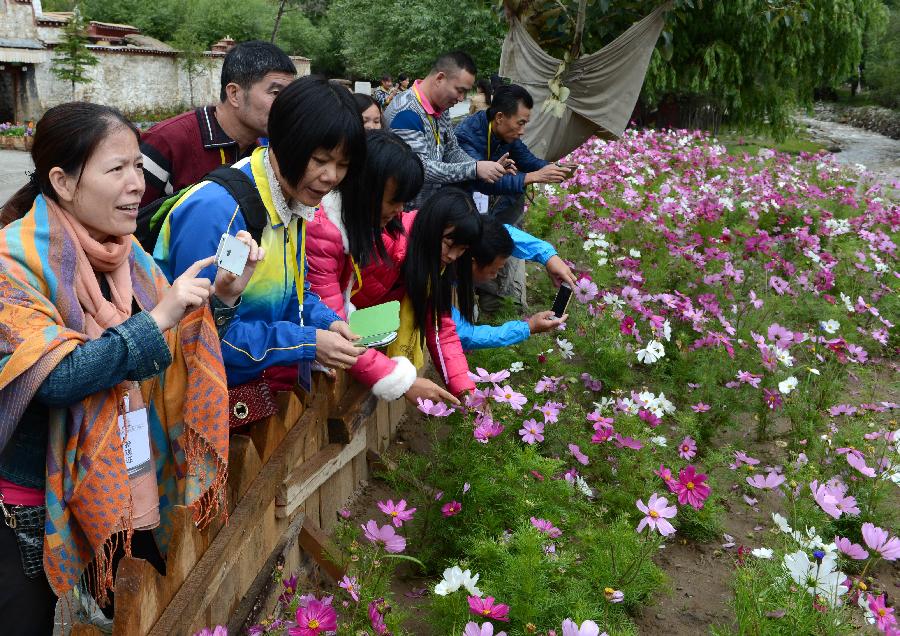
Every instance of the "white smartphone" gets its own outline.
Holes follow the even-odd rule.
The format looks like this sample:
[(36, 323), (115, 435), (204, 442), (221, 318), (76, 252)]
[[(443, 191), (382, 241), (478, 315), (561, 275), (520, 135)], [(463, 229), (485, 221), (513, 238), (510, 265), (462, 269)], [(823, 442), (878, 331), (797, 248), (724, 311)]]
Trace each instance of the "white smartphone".
[(249, 256), (250, 247), (233, 236), (226, 233), (221, 236), (219, 245), (216, 254), (216, 260), (217, 266), (237, 276), (242, 274)]

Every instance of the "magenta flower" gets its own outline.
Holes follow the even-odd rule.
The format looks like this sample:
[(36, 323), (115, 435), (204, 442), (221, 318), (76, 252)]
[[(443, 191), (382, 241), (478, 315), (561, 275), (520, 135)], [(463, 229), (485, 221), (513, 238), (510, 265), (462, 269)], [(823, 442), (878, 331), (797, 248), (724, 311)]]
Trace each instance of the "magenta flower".
[(561, 536), (562, 532), (559, 528), (555, 527), (550, 520), (536, 518), (532, 516), (530, 519), (532, 525), (541, 532), (552, 538), (556, 538)]
[(508, 622), (508, 618), (509, 606), (504, 604), (496, 603), (494, 597), (480, 598), (476, 596), (468, 596), (467, 599), (471, 613), (482, 618), (488, 618)]
[(869, 553), (858, 544), (852, 543), (850, 539), (837, 536), (834, 538), (835, 544), (838, 550), (854, 560), (863, 560), (869, 557)]
[(317, 636), (323, 632), (335, 631), (337, 627), (337, 613), (330, 604), (326, 604), (316, 599), (312, 599), (305, 606), (297, 607), (296, 620), (297, 625), (288, 629), (289, 636)]
[(604, 443), (613, 437), (616, 432), (615, 431), (611, 423), (601, 422), (594, 423), (594, 430), (596, 431), (591, 438), (591, 443), (596, 444)]
[(194, 636), (228, 636), (227, 626), (217, 625), (212, 629), (208, 628), (204, 628), (194, 634)]
[(641, 499), (637, 500), (636, 504), (639, 510), (646, 515), (640, 522), (636, 530), (637, 532), (641, 532), (645, 526), (657, 531), (663, 536), (669, 536), (675, 532), (675, 528), (667, 520), (676, 516), (677, 512), (676, 506), (667, 506), (668, 502), (666, 498), (660, 497), (654, 492), (648, 501), (646, 506)]
[(378, 526), (377, 522), (373, 520), (369, 520), (366, 525), (361, 526), (364, 531), (365, 538), (373, 543), (383, 545), (386, 551), (390, 553), (398, 553), (403, 551), (406, 546), (406, 541), (404, 537), (397, 534), (391, 525)]
[(442, 402), (438, 401), (436, 403), (429, 399), (417, 398), (417, 408), (426, 415), (437, 417), (447, 417), (453, 413), (452, 409)]
[(583, 465), (589, 465), (589, 458), (583, 453), (578, 445), (574, 444), (569, 444), (568, 447), (569, 450), (577, 461)]
[(486, 444), (491, 439), (500, 435), (505, 430), (503, 426), (489, 417), (481, 417), (478, 422), (473, 432), (475, 439), (481, 443)]
[(508, 385), (501, 388), (495, 388), (492, 395), (493, 399), (499, 403), (508, 403), (512, 409), (516, 411), (521, 411), (523, 407), (527, 402), (527, 398), (521, 393), (515, 391)]
[(518, 431), (524, 442), (530, 445), (544, 441), (543, 430), (544, 432), (544, 424), (538, 422), (533, 418), (523, 422), (523, 428)]
[(896, 537), (889, 537), (889, 532), (868, 522), (862, 525), (862, 534), (864, 541), (869, 548), (880, 555), (884, 559), (888, 561), (893, 561), (900, 557), (900, 540)]
[(345, 575), (342, 580), (338, 583), (339, 587), (344, 588), (353, 599), (355, 601), (359, 602), (359, 596), (358, 592), (359, 588), (357, 578)]
[(691, 460), (696, 454), (697, 446), (695, 441), (690, 436), (686, 436), (679, 444), (679, 455), (682, 459)]
[(675, 493), (677, 481), (673, 476), (671, 470), (667, 468), (661, 463), (659, 468), (653, 472), (662, 479), (665, 483), (671, 492)]
[(767, 407), (772, 410), (776, 410), (781, 406), (783, 401), (779, 392), (764, 387), (763, 392), (764, 401)]
[(461, 503), (454, 500), (442, 506), (441, 510), (444, 517), (449, 517), (454, 516), (461, 511)]
[(674, 486), (679, 503), (683, 505), (686, 503), (698, 510), (702, 508), (705, 501), (710, 496), (710, 489), (708, 485), (704, 483), (708, 477), (706, 474), (697, 474), (694, 466), (690, 465), (679, 472), (679, 480)]
[(893, 615), (894, 609), (886, 606), (885, 595), (882, 593), (878, 598), (869, 593), (867, 605), (875, 620), (875, 624), (878, 630), (887, 633), (890, 631), (893, 635), (897, 633), (893, 628), (897, 623), (896, 617)]
[(404, 522), (411, 521), (417, 508), (406, 508), (407, 502), (402, 499), (396, 504), (392, 501), (394, 500), (390, 499), (386, 501), (377, 502), (377, 506), (382, 512), (391, 517), (391, 521), (396, 528), (402, 527)]
[(746, 477), (746, 482), (751, 486), (758, 489), (762, 489), (773, 490), (785, 482), (786, 478), (785, 476), (773, 471), (770, 471), (764, 475), (760, 474), (756, 474), (751, 477)]
[(388, 610), (383, 598), (379, 598), (370, 602), (368, 608), (368, 616), (374, 632), (378, 635), (388, 635), (389, 633), (383, 618), (384, 613)]
[(643, 443), (636, 439), (628, 436), (623, 436), (617, 432), (613, 438), (615, 445), (620, 448), (628, 448), (634, 450), (639, 450), (643, 447)]

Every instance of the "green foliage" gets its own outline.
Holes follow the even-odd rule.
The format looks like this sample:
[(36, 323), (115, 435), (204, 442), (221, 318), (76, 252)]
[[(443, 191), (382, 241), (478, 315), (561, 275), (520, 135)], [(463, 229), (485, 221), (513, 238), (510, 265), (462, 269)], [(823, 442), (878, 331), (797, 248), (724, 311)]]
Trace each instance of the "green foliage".
[(875, 36), (868, 58), (865, 78), (870, 87), (877, 102), (888, 108), (900, 108), (900, 6), (895, 5), (891, 10), (884, 30)]
[(56, 77), (71, 84), (72, 99), (75, 99), (75, 88), (76, 84), (90, 83), (90, 79), (87, 75), (88, 68), (97, 64), (98, 60), (87, 47), (89, 41), (86, 35), (86, 23), (79, 7), (75, 6), (72, 18), (63, 29), (62, 39), (55, 49), (56, 53), (52, 62), (52, 71)]
[(398, 0), (373, 0), (363, 3), (358, 0), (335, 0), (328, 11), (332, 33), (338, 40), (350, 75), (374, 78), (385, 72), (396, 74), (401, 72), (420, 77), (426, 74), (432, 61), (441, 53), (456, 49), (466, 50), (474, 57), (480, 74), (486, 75), (498, 69), (500, 50), (505, 29), (492, 9), (478, 0), (464, 0), (448, 3), (438, 0), (425, 0), (415, 3)]

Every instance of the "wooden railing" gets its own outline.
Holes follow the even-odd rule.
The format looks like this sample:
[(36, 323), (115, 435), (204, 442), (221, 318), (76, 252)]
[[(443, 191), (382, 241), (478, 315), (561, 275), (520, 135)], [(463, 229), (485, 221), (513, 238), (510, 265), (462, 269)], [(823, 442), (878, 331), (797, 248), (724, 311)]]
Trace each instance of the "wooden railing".
[[(120, 562), (115, 583), (114, 635), (191, 635), (203, 627), (219, 624), (228, 625), (230, 634), (237, 634), (258, 598), (271, 583), (273, 567), (283, 562), (287, 572), (302, 552), (316, 560), (330, 577), (339, 574), (340, 569), (320, 554), (340, 509), (348, 502), (359, 483), (368, 478), (367, 457), (386, 449), (407, 406), (403, 399), (389, 403), (376, 400), (370, 392), (339, 373), (335, 380), (318, 374), (312, 395), (301, 398), (292, 393), (279, 394), (279, 413), (230, 438), (228, 489), (229, 515), (227, 525), (218, 520), (201, 533), (197, 530), (186, 507), (178, 507), (174, 534), (166, 561), (166, 576), (162, 576), (145, 560), (127, 557)], [(72, 635), (100, 635), (97, 627), (75, 624)]]

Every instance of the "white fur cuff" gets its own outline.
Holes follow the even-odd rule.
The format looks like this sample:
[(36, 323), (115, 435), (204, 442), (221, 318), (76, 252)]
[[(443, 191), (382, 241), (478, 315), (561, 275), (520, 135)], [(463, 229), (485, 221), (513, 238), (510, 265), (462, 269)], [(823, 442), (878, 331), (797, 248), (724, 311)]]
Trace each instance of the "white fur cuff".
[(401, 397), (406, 393), (416, 380), (417, 376), (417, 371), (413, 364), (405, 357), (401, 356), (390, 358), (397, 363), (393, 371), (386, 376), (377, 381), (372, 388), (373, 394), (380, 399), (391, 401)]

